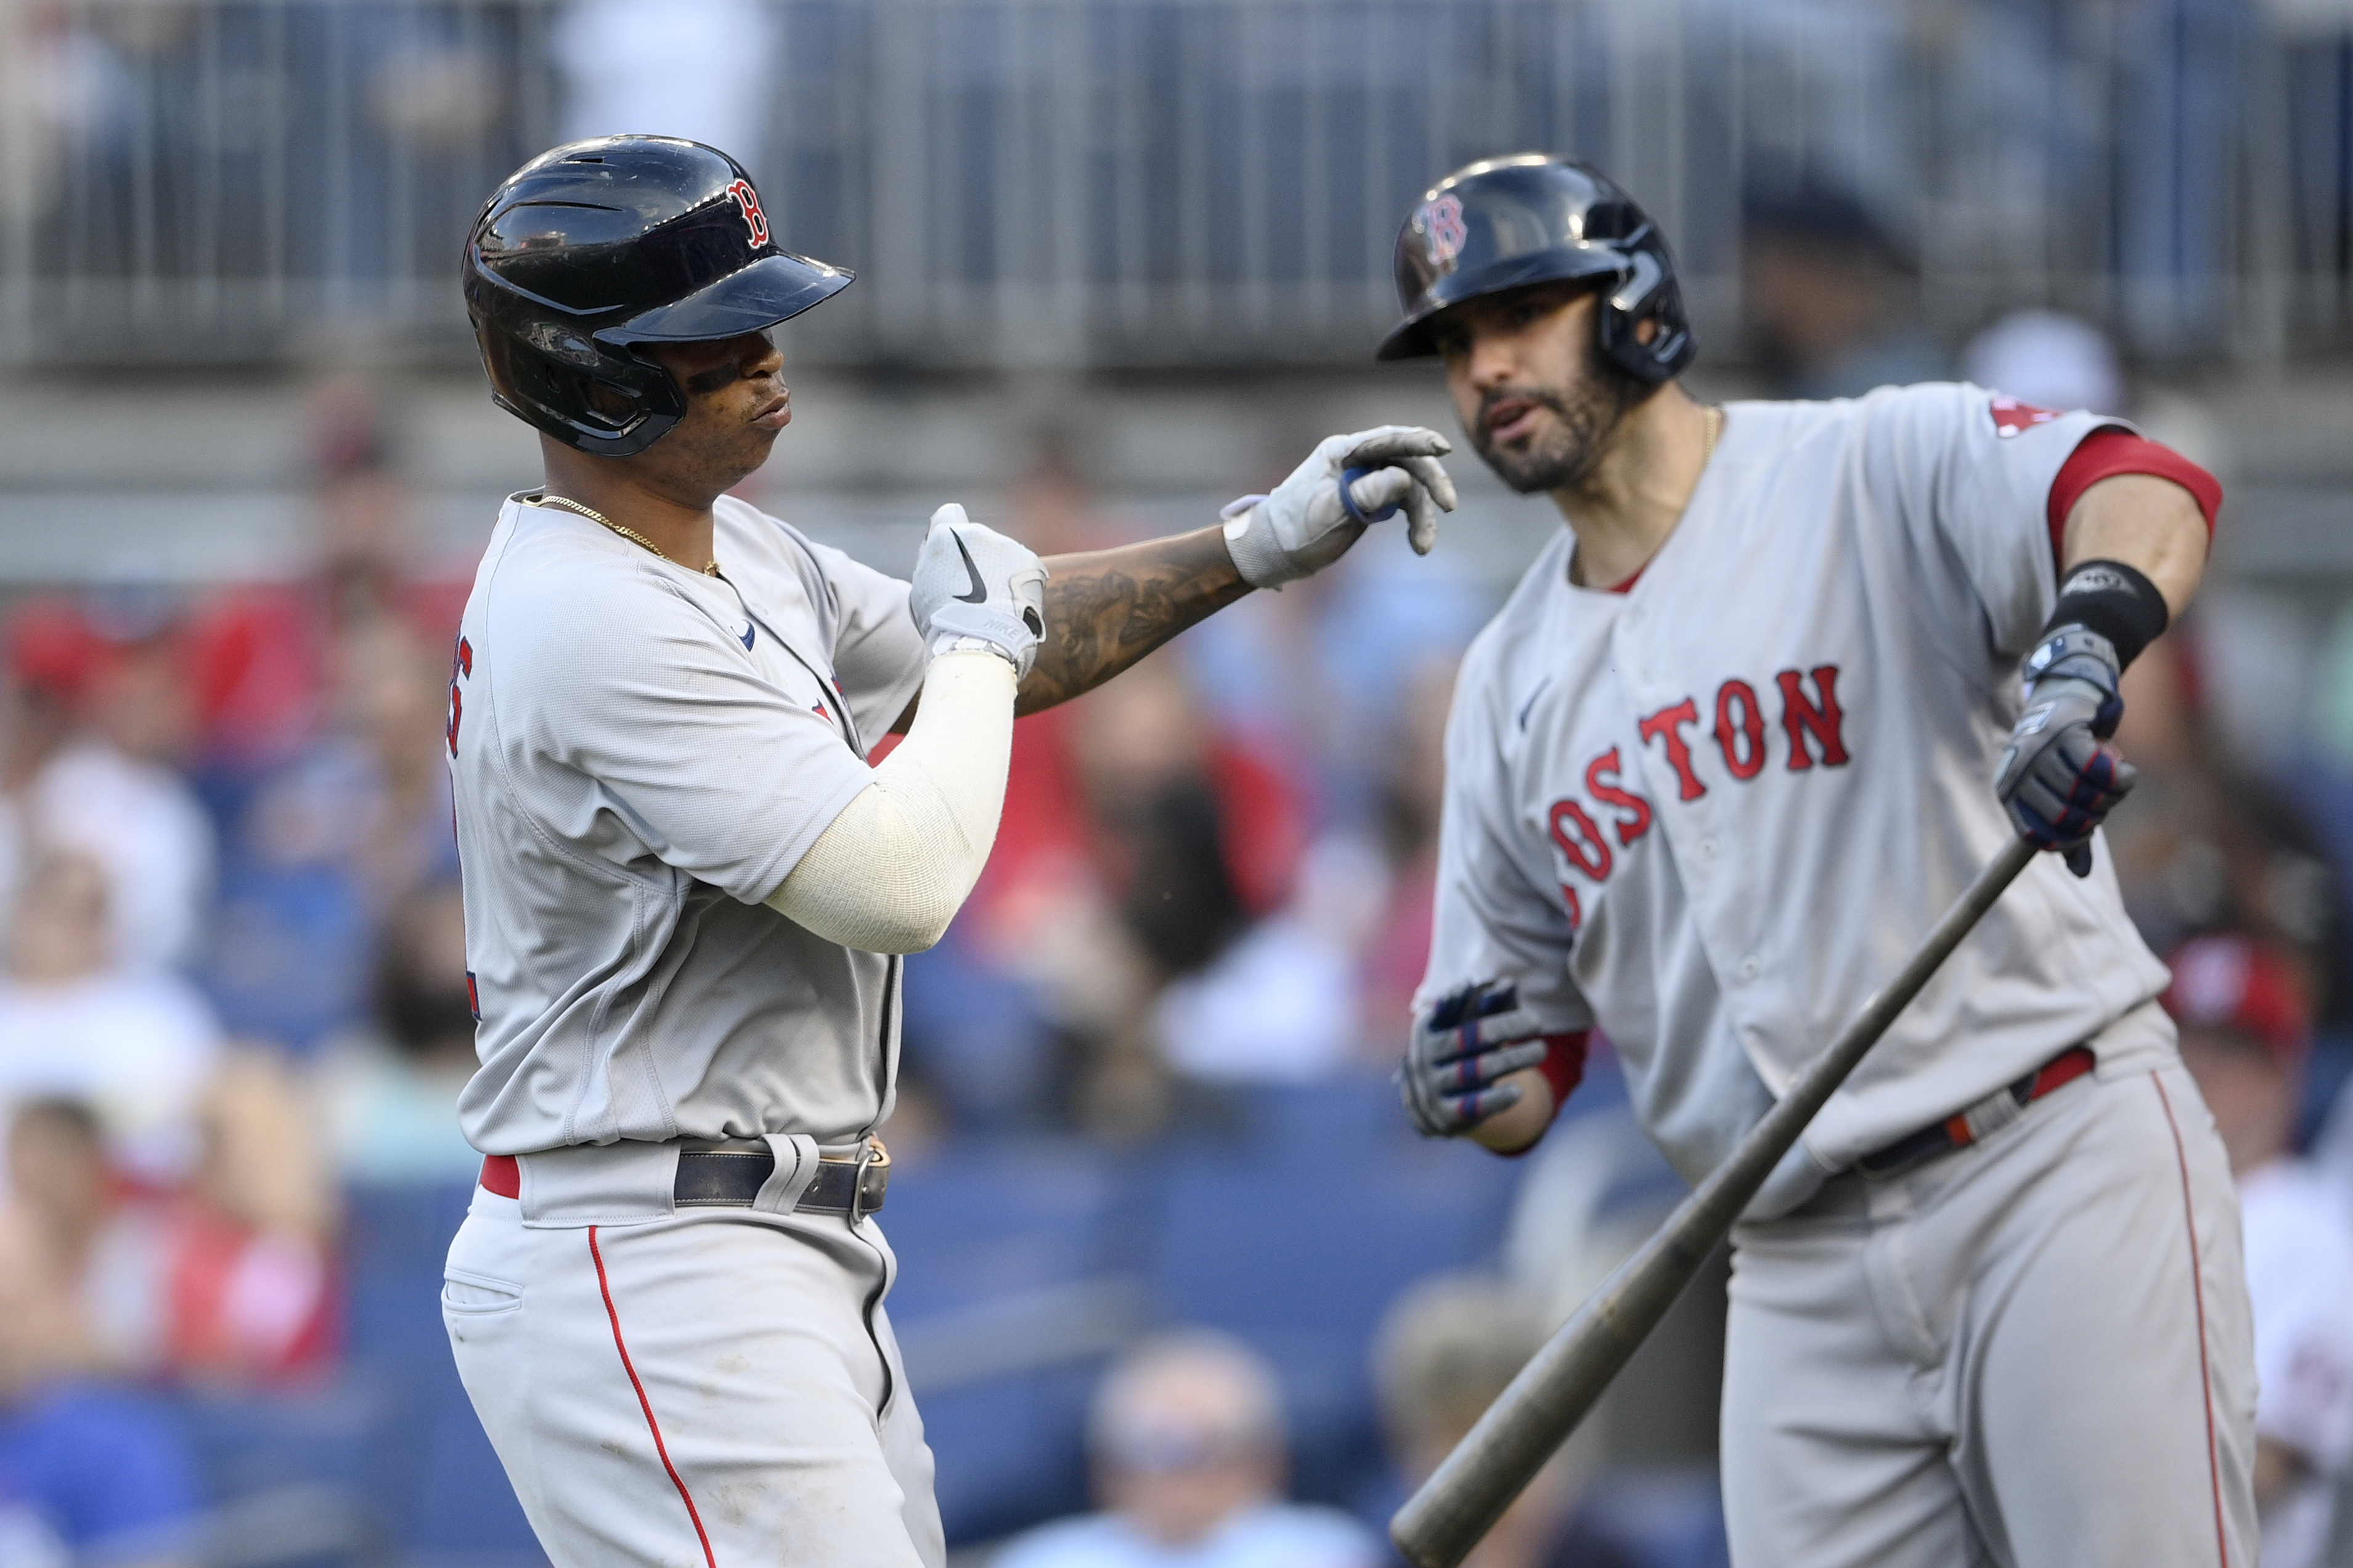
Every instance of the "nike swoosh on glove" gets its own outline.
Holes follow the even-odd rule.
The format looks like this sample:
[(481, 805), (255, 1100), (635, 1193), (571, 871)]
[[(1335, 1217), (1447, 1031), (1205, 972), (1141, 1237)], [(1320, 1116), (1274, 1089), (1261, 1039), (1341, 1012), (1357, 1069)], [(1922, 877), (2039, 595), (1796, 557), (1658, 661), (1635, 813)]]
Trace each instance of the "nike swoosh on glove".
[(2060, 851), (2074, 876), (2087, 877), (2092, 869), (2091, 835), (2137, 783), (2137, 773), (2106, 741), (2114, 734), (2123, 712), (2116, 655), (2108, 639), (2079, 625), (2053, 629), (2025, 660), (2026, 702), (1997, 769), (1996, 792), (2021, 833), (2041, 847)]
[(1452, 483), (1438, 458), (1452, 449), (1446, 437), (1428, 428), (1391, 426), (1328, 437), (1270, 495), (1243, 498), (1224, 509), (1225, 536), (1235, 566), (1254, 587), (1273, 587), (1314, 574), (1343, 555), (1369, 524), (1405, 510), (1409, 542), (1418, 553), (1427, 554), (1436, 542), (1439, 511), (1454, 510), (1458, 499)]
[(1414, 1026), (1398, 1077), (1405, 1107), (1417, 1130), (1428, 1137), (1457, 1137), (1521, 1101), (1522, 1087), (1498, 1082), (1510, 1074), (1543, 1062), (1547, 1053), (1541, 1025), (1533, 1014), (1518, 1007), (1515, 986), (1504, 981), (1472, 983), (1442, 997)]
[(1038, 556), (1015, 540), (969, 521), (962, 506), (951, 502), (936, 510), (919, 552), (911, 586), (910, 608), (926, 644), (935, 655), (960, 639), (975, 639), (1005, 657), (1022, 676), (1029, 671), (1044, 632), (1043, 591), (1049, 573)]

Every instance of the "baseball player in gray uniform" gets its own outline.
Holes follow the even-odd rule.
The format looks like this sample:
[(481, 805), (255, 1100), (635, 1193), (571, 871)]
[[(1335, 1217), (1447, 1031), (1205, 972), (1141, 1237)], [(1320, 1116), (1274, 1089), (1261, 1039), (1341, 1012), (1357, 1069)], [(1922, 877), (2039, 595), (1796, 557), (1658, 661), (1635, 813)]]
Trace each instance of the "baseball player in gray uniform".
[(1433, 947), (1401, 1079), (1419, 1128), (1514, 1152), (1535, 1143), (1580, 1073), (1590, 1028), (1615, 1046), (1641, 1122), (1687, 1179), (1706, 1173), (1904, 959), (1982, 865), (2020, 831), (2046, 847), (1818, 1117), (1736, 1229), (1720, 1451), (1733, 1559), (1742, 1568), (2253, 1564), (2252, 1333), (2224, 1155), (2156, 999), (2168, 978), (2127, 921), (2097, 827), (2132, 777), (2112, 748), (2119, 672), (2186, 603), (2200, 574), (2219, 492), (2208, 475), (2107, 416), (2040, 410), (1968, 384), (1884, 387), (1860, 400), (1702, 406), (1675, 382), (1693, 348), (1666, 243), (1626, 194), (1581, 163), (1535, 154), (1471, 164), (1429, 192), (1401, 232), (1396, 266), (1406, 314), (1383, 355), (1439, 355), (1465, 432), (1513, 489), (1551, 494), (1567, 522), (1466, 656), (1451, 715)]
[[(443, 1309), (459, 1371), (540, 1540), (556, 1564), (938, 1566), (944, 1555), (927, 1452), (882, 1306), (896, 1266), (879, 1225), (890, 1161), (874, 1132), (892, 1107), (902, 955), (934, 942), (977, 877), (997, 829), (1014, 717), (1092, 687), (1219, 606), (1336, 560), (1367, 523), (1402, 507), (1423, 551), (1451, 497), (1436, 433), (1392, 426), (1328, 440), (1282, 486), (1197, 533), (1051, 562), (942, 507), (906, 584), (860, 565), (725, 493), (762, 463), (791, 413), (769, 329), (846, 287), (849, 274), (781, 249), (745, 171), (719, 151), (680, 140), (621, 136), (555, 148), (509, 177), (477, 218), (463, 263), (468, 303), (497, 401), (541, 431), (546, 485), (503, 506), (462, 619), (447, 719), (481, 1067), (460, 1101), (466, 1134), (487, 1155), (479, 1193), (448, 1257)], [(905, 742), (876, 767), (867, 755), (894, 728)]]

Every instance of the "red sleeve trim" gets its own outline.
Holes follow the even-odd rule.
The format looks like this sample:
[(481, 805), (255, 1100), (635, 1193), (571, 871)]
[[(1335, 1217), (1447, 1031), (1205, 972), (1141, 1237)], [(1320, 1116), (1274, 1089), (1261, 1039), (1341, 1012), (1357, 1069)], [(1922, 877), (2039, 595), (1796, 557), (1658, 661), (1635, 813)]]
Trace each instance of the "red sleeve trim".
[(2211, 536), (2222, 498), (2221, 486), (2212, 474), (2173, 450), (2123, 429), (2111, 426), (2094, 431), (2078, 444), (2054, 479), (2049, 494), (2047, 517), (2055, 568), (2064, 572), (2063, 538), (2067, 519), (2085, 490), (2102, 479), (2125, 474), (2146, 474), (2173, 481), (2188, 490), (2197, 501)]
[(1548, 1051), (1539, 1067), (1552, 1092), (1556, 1114), (1581, 1081), (1587, 1059), (1589, 1036), (1588, 1030), (1543, 1037)]
[[(1541, 1037), (1548, 1050), (1538, 1067), (1553, 1096), (1553, 1114), (1556, 1119), (1582, 1079), (1588, 1057), (1589, 1030)], [(1491, 1151), (1508, 1158), (1519, 1158), (1533, 1151), (1542, 1141), (1542, 1131), (1525, 1144), (1512, 1150)]]

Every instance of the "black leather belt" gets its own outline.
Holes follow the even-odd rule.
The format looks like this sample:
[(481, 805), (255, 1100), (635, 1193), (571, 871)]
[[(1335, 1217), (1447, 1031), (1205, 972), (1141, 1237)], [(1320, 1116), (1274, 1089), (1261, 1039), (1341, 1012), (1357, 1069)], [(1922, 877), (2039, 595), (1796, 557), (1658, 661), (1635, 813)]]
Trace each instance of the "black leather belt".
[[(685, 1144), (680, 1149), (673, 1192), (675, 1206), (751, 1206), (776, 1168), (774, 1156), (765, 1143), (742, 1141), (724, 1143)], [(794, 1212), (835, 1215), (870, 1215), (883, 1208), (891, 1165), (890, 1153), (879, 1139), (868, 1139), (856, 1155), (822, 1156), (816, 1175), (793, 1206)]]
[[(751, 1206), (775, 1169), (775, 1158), (765, 1142), (744, 1140), (682, 1143), (679, 1153), (672, 1194), (675, 1206)], [(871, 1215), (883, 1207), (892, 1161), (881, 1139), (869, 1137), (854, 1154), (821, 1156), (816, 1175), (793, 1206), (793, 1212), (851, 1215)], [(485, 1158), (479, 1182), (487, 1190), (510, 1199), (521, 1196), (521, 1172), (514, 1156), (492, 1155)]]

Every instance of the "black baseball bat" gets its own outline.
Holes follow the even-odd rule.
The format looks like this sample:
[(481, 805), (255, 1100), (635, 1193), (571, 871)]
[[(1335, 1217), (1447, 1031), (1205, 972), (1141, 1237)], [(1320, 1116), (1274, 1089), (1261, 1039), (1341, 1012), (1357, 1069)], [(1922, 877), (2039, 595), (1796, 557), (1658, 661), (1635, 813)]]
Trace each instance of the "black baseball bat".
[(2038, 851), (2018, 837), (1991, 860), (1894, 978), (1870, 999), (1829, 1048), (1811, 1061), (1725, 1161), (1691, 1194), (1644, 1246), (1620, 1266), (1535, 1354), (1449, 1456), (1394, 1516), (1389, 1533), (1404, 1557), (1420, 1568), (1456, 1568), (1572, 1432), (1664, 1315), (1803, 1130), (1915, 995)]

